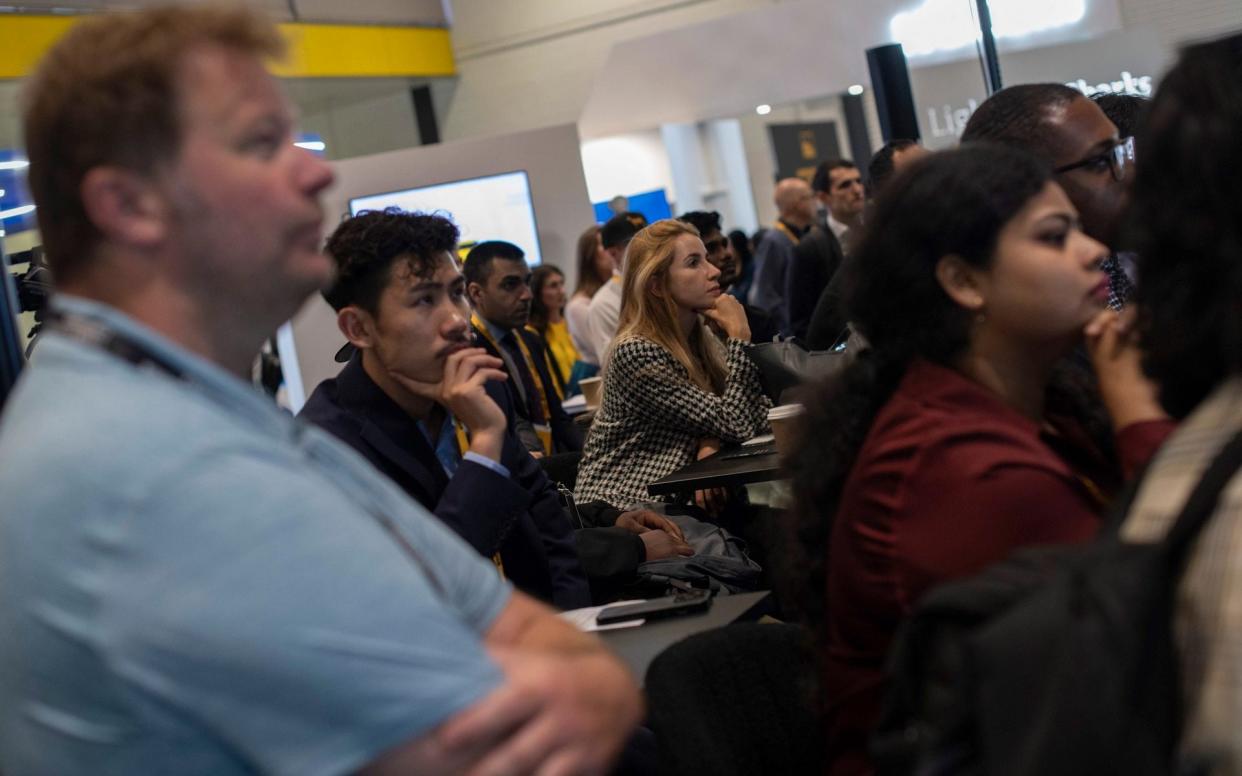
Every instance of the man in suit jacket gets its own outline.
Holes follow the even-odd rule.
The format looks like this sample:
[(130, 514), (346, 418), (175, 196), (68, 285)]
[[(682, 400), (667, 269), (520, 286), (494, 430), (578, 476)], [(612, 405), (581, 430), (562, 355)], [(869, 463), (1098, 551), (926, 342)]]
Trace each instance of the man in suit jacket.
[(440, 216), (372, 211), (341, 223), (326, 245), (337, 267), (337, 279), (324, 296), (337, 311), (339, 325), (353, 347), (342, 373), (318, 385), (300, 414), (350, 445), (482, 554), (493, 559), (511, 581), (526, 592), (565, 609), (590, 604), (584, 565), (594, 588), (606, 590), (632, 578), (639, 562), (673, 554), (681, 542), (665, 531), (651, 531), (658, 516), (634, 514), (612, 516), (615, 527), (573, 531), (555, 488), (508, 424), (513, 415), (500, 360), (471, 345), (464, 281), (451, 257), (458, 235), (455, 225)]
[(811, 182), (817, 198), (826, 207), (826, 220), (804, 236), (794, 250), (786, 277), (786, 292), (790, 332), (797, 337), (806, 338), (813, 314), (821, 296), (837, 271), (847, 251), (844, 247), (860, 228), (865, 199), (860, 173), (852, 161), (842, 159), (833, 159), (820, 163)]
[(538, 334), (525, 328), (528, 321), (532, 296), (529, 282), (531, 273), (519, 246), (504, 241), (488, 241), (477, 244), (468, 254), (463, 265), (467, 292), (475, 311), (471, 321), (478, 344), (503, 362), (518, 420), (517, 432), (529, 451), (539, 456), (581, 451), (583, 443), (582, 434), (564, 410), (543, 355), (546, 346)]

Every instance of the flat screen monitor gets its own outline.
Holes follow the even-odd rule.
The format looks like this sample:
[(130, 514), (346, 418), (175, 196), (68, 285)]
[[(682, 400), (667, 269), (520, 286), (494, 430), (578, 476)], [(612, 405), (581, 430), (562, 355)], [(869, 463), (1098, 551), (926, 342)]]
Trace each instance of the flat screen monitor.
[(379, 210), (390, 207), (445, 215), (455, 223), (461, 232), (460, 247), (462, 256), (475, 244), (489, 240), (503, 240), (515, 244), (525, 252), (527, 263), (532, 266), (540, 264), (542, 260), (528, 178), (524, 170), (352, 198), (349, 203), (351, 215), (367, 210)]

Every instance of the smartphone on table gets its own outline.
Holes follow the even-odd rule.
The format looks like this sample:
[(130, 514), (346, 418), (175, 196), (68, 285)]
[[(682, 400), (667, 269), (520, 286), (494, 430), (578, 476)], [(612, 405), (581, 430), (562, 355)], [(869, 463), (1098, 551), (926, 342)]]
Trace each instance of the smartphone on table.
[(632, 604), (624, 604), (604, 608), (596, 617), (597, 624), (605, 625), (639, 619), (650, 620), (678, 616), (707, 610), (711, 605), (712, 591), (698, 589)]

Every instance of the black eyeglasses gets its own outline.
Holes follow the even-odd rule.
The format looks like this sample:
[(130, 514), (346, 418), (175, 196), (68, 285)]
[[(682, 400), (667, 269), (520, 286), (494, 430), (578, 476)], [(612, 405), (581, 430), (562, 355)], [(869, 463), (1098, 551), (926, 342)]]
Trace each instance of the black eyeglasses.
[(1119, 181), (1123, 180), (1126, 165), (1133, 163), (1135, 159), (1134, 137), (1126, 137), (1115, 142), (1113, 146), (1102, 152), (1076, 162), (1053, 169), (1055, 174), (1059, 174), (1081, 168), (1088, 168), (1093, 171), (1102, 172), (1106, 168), (1110, 171), (1114, 180)]

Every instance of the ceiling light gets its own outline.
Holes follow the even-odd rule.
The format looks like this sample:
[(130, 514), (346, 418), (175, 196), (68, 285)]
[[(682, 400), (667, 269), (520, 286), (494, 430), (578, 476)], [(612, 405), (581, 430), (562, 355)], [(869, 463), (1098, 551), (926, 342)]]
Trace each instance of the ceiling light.
[[(896, 41), (901, 43), (907, 56), (917, 56), (960, 49), (974, 44), (979, 33), (968, 3), (957, 0), (924, 0), (920, 4), (895, 15), (890, 22), (890, 33)], [(1026, 0), (989, 0), (992, 30), (996, 38), (1017, 38), (1079, 23), (1086, 16), (1086, 0), (1044, 0), (1038, 4)]]
[(864, 93), (864, 87), (860, 84), (855, 84), (848, 87), (847, 92), (850, 95), (854, 96), (858, 96)]
[(755, 110), (758, 115), (768, 115), (772, 110), (770, 105), (766, 104), (762, 104), (757, 106)]
[(19, 159), (4, 161), (0, 161), (0, 170), (9, 170), (24, 169), (29, 167), (29, 163), (27, 160)]
[(308, 141), (298, 141), (293, 144), (296, 146), (307, 150), (323, 152), (326, 148), (326, 142), (320, 141), (306, 140)]

